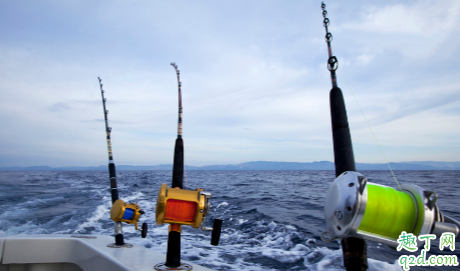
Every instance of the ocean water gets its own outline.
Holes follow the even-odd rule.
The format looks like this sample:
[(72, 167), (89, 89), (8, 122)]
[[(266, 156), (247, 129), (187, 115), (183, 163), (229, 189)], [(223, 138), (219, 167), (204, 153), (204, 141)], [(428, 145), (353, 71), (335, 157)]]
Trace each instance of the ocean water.
[[(208, 227), (215, 216), (224, 220), (220, 245), (216, 247), (210, 245), (210, 233), (188, 227), (183, 227), (182, 242), (182, 258), (216, 270), (343, 270), (342, 255), (339, 242), (323, 243), (319, 237), (326, 227), (323, 214), (325, 195), (335, 177), (333, 171), (187, 171), (186, 185), (190, 190), (200, 186), (213, 193)], [(0, 234), (18, 234), (75, 233), (113, 235), (113, 224), (109, 216), (111, 204), (109, 189), (108, 173), (104, 171), (2, 171), (0, 175)], [(171, 171), (118, 171), (118, 183), (120, 198), (127, 202), (137, 202), (146, 213), (140, 220), (149, 224), (149, 234), (144, 240), (132, 225), (124, 225), (125, 240), (162, 253), (166, 253), (167, 235), (167, 225), (159, 226), (155, 225), (155, 208), (158, 189), (162, 183), (171, 183)], [(460, 171), (395, 171), (400, 183), (413, 183), (439, 194), (438, 205), (444, 214), (460, 220), (459, 200), (460, 182)], [(397, 262), (400, 253), (378, 243), (368, 242), (369, 270), (401, 270)], [(388, 171), (362, 171), (370, 182), (396, 187), (396, 183)], [(428, 255), (456, 255), (460, 259), (460, 244), (457, 240), (455, 252), (435, 249), (439, 243), (435, 240)], [(460, 267), (411, 267), (411, 270), (458, 270)]]

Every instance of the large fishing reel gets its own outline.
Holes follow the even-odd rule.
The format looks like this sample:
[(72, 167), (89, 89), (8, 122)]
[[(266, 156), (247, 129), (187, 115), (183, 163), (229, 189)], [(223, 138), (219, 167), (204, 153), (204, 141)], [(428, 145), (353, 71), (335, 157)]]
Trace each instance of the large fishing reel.
[(212, 228), (204, 226), (210, 209), (210, 199), (213, 195), (201, 188), (194, 190), (185, 190), (177, 188), (171, 188), (166, 184), (162, 184), (159, 191), (156, 208), (156, 223), (159, 225), (166, 223), (170, 224), (169, 230), (181, 232), (181, 226), (183, 225), (190, 226), (194, 228), (199, 228), (201, 224), (201, 230), (208, 231), (212, 231), (211, 242), (212, 245), (218, 245), (220, 239), (222, 219), (214, 219), (214, 223)]
[(381, 243), (397, 248), (398, 244), (397, 240), (402, 231), (416, 235), (433, 234), (439, 236), (445, 232), (452, 232), (458, 238), (460, 230), (460, 222), (443, 215), (436, 204), (437, 194), (432, 191), (427, 191), (417, 185), (402, 185), (400, 191), (393, 188), (368, 182), (362, 174), (348, 170), (335, 179), (328, 191), (324, 210), (328, 231), (324, 232), (321, 237), (323, 241), (328, 242), (338, 238), (356, 237)]
[(141, 215), (144, 214), (139, 205), (135, 203), (125, 203), (123, 200), (119, 199), (113, 203), (111, 210), (111, 219), (116, 222), (124, 222), (128, 224), (134, 224), (136, 230), (140, 230), (142, 238), (146, 237), (148, 229), (147, 228), (147, 224), (143, 222), (141, 229), (138, 228), (138, 223)]

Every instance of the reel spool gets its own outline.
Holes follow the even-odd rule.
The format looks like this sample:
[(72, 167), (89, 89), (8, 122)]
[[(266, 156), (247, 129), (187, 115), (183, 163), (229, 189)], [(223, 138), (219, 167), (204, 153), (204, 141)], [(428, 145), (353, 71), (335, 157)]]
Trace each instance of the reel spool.
[(329, 189), (326, 198), (324, 210), (328, 231), (324, 232), (321, 237), (324, 242), (329, 242), (338, 238), (354, 237), (377, 242), (393, 247), (399, 246), (397, 241), (402, 231), (416, 235), (433, 234), (439, 236), (444, 232), (452, 232), (458, 237), (460, 230), (460, 223), (453, 219), (442, 215), (436, 204), (437, 194), (432, 191), (427, 191), (417, 185), (402, 185), (400, 191), (393, 188), (368, 182), (362, 174), (356, 172), (348, 171), (337, 177)]
[(198, 188), (194, 191), (175, 188), (169, 188), (167, 184), (162, 184), (157, 198), (156, 213), (156, 222), (158, 225), (162, 225), (166, 223), (170, 223), (170, 231), (181, 231), (181, 225), (190, 226), (194, 228), (199, 228), (201, 224), (201, 229), (207, 231), (212, 231), (211, 245), (218, 245), (220, 238), (222, 220), (218, 219), (214, 220), (213, 228), (205, 227), (205, 222), (210, 209), (210, 200), (212, 194), (203, 190), (205, 189)]
[[(125, 203), (123, 200), (119, 199), (113, 203), (111, 210), (111, 219), (116, 222), (124, 222), (128, 224), (134, 224), (137, 231), (138, 229), (138, 223), (140, 216), (145, 213), (141, 209), (138, 204), (134, 203)], [(145, 238), (147, 234), (147, 224), (143, 222), (141, 230), (141, 234), (142, 238)]]

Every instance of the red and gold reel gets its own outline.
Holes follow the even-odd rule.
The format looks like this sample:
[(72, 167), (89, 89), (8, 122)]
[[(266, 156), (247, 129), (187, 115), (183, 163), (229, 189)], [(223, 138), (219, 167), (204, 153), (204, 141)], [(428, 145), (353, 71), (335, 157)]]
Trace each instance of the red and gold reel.
[(209, 200), (210, 194), (206, 193), (200, 187), (193, 191), (174, 188), (169, 188), (166, 184), (162, 184), (157, 198), (156, 215), (156, 222), (159, 226), (165, 223), (180, 225), (187, 225), (195, 228), (199, 228), (203, 220), (209, 212)]

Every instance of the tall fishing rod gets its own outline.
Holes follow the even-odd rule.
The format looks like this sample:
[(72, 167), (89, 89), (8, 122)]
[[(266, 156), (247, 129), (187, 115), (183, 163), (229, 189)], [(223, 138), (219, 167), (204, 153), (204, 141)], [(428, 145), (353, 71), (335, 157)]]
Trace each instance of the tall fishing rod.
[[(325, 38), (328, 48), (328, 57), (327, 67), (331, 75), (332, 88), (330, 92), (330, 102), (331, 120), (333, 140), (334, 158), (336, 177), (347, 171), (356, 171), (352, 142), (349, 127), (345, 103), (342, 92), (337, 83), (336, 71), (338, 68), (338, 60), (332, 53), (331, 42), (333, 38), (328, 28), (330, 22), (327, 16), (326, 6), (323, 1), (321, 7), (323, 11), (322, 13), (324, 18), (323, 22), (326, 32)], [(367, 245), (365, 240), (357, 238), (352, 237), (348, 238), (343, 238), (341, 242), (344, 261), (344, 265), (347, 270), (366, 270), (368, 265), (367, 262)]]
[[(176, 72), (177, 79), (178, 85), (178, 122), (177, 137), (175, 142), (172, 179), (172, 183), (171, 187), (176, 188), (183, 189), (184, 165), (184, 151), (182, 135), (182, 109), (183, 111), (182, 102), (181, 91), (180, 72), (177, 65), (175, 63), (171, 63), (171, 66), (173, 66)], [(172, 267), (181, 266), (181, 234), (181, 226), (176, 224), (171, 224), (170, 227), (171, 229), (169, 233), (168, 240), (167, 258), (166, 259), (165, 265)]]
[(116, 173), (115, 164), (114, 164), (112, 148), (111, 143), (111, 134), (112, 128), (109, 126), (108, 121), (108, 115), (109, 111), (106, 108), (106, 100), (108, 100), (104, 97), (104, 93), (102, 81), (98, 76), (102, 100), (104, 116), (105, 124), (106, 136), (108, 152), (108, 156), (109, 164), (108, 163), (110, 182), (111, 191), (112, 205), (119, 198), (118, 193)]
[(367, 240), (385, 244), (400, 251), (399, 242), (405, 238), (413, 238), (415, 252), (422, 243), (416, 243), (417, 236), (426, 235), (434, 235), (441, 238), (445, 236), (460, 237), (460, 222), (443, 214), (436, 204), (438, 196), (435, 192), (427, 190), (412, 184), (403, 184), (397, 189), (369, 182), (365, 176), (356, 171), (351, 139), (345, 105), (342, 93), (338, 87), (335, 72), (338, 66), (337, 58), (333, 56), (330, 44), (332, 36), (328, 30), (329, 21), (327, 17), (326, 5), (322, 2), (323, 15), (329, 54), (328, 67), (331, 73), (332, 87), (330, 94), (331, 120), (332, 125), (336, 178), (327, 192), (324, 211), (328, 230), (321, 235), (322, 240), (326, 242), (341, 238), (344, 264), (347, 270), (367, 270)]
[[(103, 107), (107, 143), (109, 164), (108, 165), (110, 183), (112, 206), (119, 198), (117, 185), (116, 170), (114, 162), (111, 141), (111, 133), (112, 129), (108, 123), (108, 115), (109, 111), (106, 108), (106, 103), (107, 99), (104, 97), (104, 93), (102, 81), (100, 77), (98, 77), (101, 94)], [(122, 230), (122, 226), (121, 222), (115, 222), (115, 244), (120, 246), (124, 245), (124, 238)]]
[[(106, 135), (109, 163), (108, 165), (110, 182), (112, 204), (111, 213), (111, 218), (115, 223), (115, 243), (107, 245), (110, 247), (116, 248), (123, 247), (132, 247), (132, 245), (124, 242), (124, 239), (122, 227), (122, 222), (130, 224), (135, 224), (135, 229), (138, 230), (138, 221), (140, 217), (144, 213), (137, 204), (133, 203), (125, 204), (119, 197), (117, 185), (116, 170), (113, 158), (111, 139), (111, 133), (112, 129), (108, 123), (108, 114), (109, 112), (106, 108), (106, 103), (107, 99), (104, 97), (104, 93), (102, 81), (100, 77), (98, 77), (102, 100), (104, 115)], [(142, 223), (142, 237), (145, 238), (147, 233), (147, 223)]]
[(203, 188), (198, 188), (193, 191), (189, 190), (183, 189), (184, 165), (184, 151), (182, 135), (182, 105), (180, 73), (178, 67), (175, 63), (171, 63), (176, 72), (178, 84), (179, 104), (179, 112), (177, 138), (175, 142), (174, 157), (171, 188), (166, 184), (161, 185), (157, 199), (156, 212), (156, 223), (159, 225), (166, 223), (170, 224), (169, 228), (166, 259), (165, 263), (158, 264), (153, 268), (156, 270), (192, 270), (192, 266), (185, 263), (181, 263), (181, 233), (183, 225), (199, 228), (206, 231), (212, 231), (211, 240), (212, 245), (218, 245), (220, 239), (222, 220), (218, 219), (214, 219), (213, 228), (205, 227), (205, 223), (210, 209), (210, 200), (213, 194), (205, 192)]
[(175, 142), (174, 157), (173, 169), (172, 178), (172, 187), (176, 187), (183, 188), (184, 168), (184, 149), (182, 135), (182, 113), (183, 109), (182, 104), (181, 88), (182, 84), (180, 80), (180, 72), (177, 65), (174, 63), (170, 63), (174, 68), (176, 72), (178, 84), (178, 123), (177, 138)]

